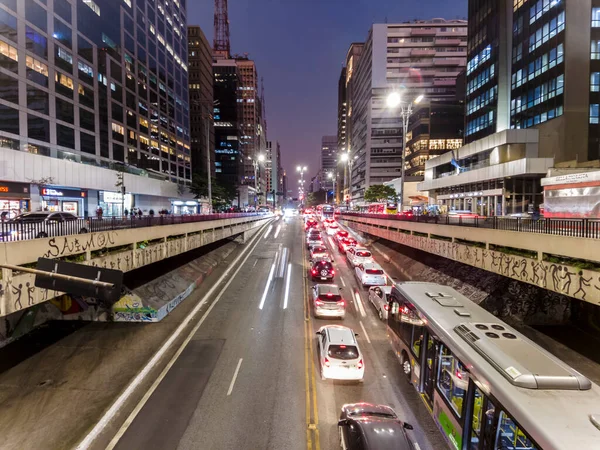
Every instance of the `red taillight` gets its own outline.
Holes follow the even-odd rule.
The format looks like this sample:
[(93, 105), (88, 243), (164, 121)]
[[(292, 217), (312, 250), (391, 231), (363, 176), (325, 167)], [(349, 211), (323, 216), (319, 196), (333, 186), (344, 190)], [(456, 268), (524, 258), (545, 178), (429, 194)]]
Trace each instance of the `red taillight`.
[(337, 303), (338, 306), (344, 306), (345, 304), (344, 300), (339, 300)]
[(457, 369), (456, 374), (457, 378), (462, 380), (463, 378), (463, 374), (458, 370)]
[(335, 274), (335, 270), (332, 269), (331, 272), (332, 276), (333, 275)]
[(390, 307), (387, 303), (385, 306), (384, 304), (384, 309), (385, 311), (389, 311), (390, 309)]
[(324, 364), (326, 367), (330, 367), (330, 362), (328, 358), (326, 356), (324, 363)]
[(323, 306), (324, 304), (324, 302), (320, 300), (316, 300), (315, 303), (316, 306)]
[(312, 269), (311, 273), (314, 275), (318, 274), (317, 273), (317, 270), (316, 269)]
[(363, 360), (361, 359), (358, 363), (358, 369), (362, 369), (363, 367)]

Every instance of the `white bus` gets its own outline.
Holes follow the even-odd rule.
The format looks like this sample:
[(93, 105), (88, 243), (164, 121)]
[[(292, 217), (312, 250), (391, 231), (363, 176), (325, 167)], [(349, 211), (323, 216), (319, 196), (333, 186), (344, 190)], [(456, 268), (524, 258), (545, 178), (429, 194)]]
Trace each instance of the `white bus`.
[(458, 450), (567, 450), (600, 449), (600, 388), (582, 375), (511, 327), (451, 288), (432, 283), (405, 282), (394, 285), (390, 297), (390, 311), (387, 324), (388, 335), (395, 353), (401, 361), (403, 372), (420, 394), (451, 449)]

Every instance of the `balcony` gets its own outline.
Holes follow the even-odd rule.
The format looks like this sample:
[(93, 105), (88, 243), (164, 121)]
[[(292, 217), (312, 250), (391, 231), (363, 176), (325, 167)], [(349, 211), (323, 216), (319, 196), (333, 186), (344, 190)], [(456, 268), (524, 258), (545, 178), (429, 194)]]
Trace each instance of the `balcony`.
[(436, 28), (432, 28), (430, 29), (412, 29), (410, 35), (413, 36), (434, 36), (438, 33)]
[(410, 55), (411, 56), (415, 57), (420, 56), (434, 56), (436, 55), (436, 51), (435, 49), (425, 48), (418, 48), (420, 49), (415, 49), (411, 50)]

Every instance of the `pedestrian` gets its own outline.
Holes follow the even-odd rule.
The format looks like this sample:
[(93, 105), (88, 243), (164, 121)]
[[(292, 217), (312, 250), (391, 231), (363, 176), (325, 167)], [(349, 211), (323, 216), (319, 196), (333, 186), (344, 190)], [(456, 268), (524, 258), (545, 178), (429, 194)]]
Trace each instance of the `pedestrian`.
[(124, 216), (127, 217), (128, 217), (129, 213), (128, 209), (125, 209), (124, 212)]
[(139, 218), (141, 218), (143, 214), (141, 209), (138, 209), (138, 214)]

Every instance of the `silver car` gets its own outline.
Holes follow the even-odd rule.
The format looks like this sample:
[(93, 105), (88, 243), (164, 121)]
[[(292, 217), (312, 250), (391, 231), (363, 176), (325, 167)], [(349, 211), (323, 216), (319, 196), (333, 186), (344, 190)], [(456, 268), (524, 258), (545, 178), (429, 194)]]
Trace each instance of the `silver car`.
[(314, 312), (314, 317), (337, 317), (343, 319), (345, 316), (345, 302), (341, 295), (340, 289), (337, 285), (331, 284), (315, 284), (312, 289), (312, 293)]
[(369, 300), (376, 310), (381, 320), (387, 320), (388, 316), (389, 306), (389, 298), (392, 290), (392, 286), (375, 286), (370, 288), (369, 289)]

